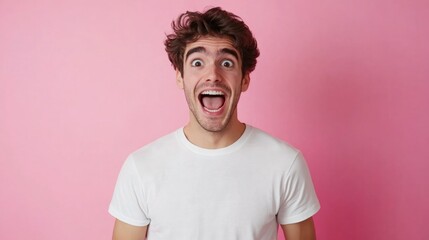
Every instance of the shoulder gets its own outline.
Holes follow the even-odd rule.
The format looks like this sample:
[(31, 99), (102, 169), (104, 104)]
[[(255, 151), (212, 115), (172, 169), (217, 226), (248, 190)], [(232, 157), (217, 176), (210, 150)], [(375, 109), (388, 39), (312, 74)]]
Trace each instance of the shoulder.
[(282, 156), (287, 157), (294, 158), (300, 153), (299, 149), (298, 149), (281, 139), (273, 136), (270, 134), (258, 128), (251, 127), (251, 135), (248, 141), (249, 145), (253, 148), (259, 151), (267, 152), (271, 154), (279, 154)]
[(293, 165), (296, 160), (301, 158), (300, 151), (296, 148), (288, 143), (261, 130), (257, 128), (252, 127), (248, 138), (242, 152), (246, 157), (247, 161), (258, 166), (263, 169), (272, 173), (276, 173), (283, 174), (289, 171)]
[(180, 144), (176, 136), (179, 129), (159, 138), (132, 152), (129, 156), (137, 165), (144, 164), (148, 164), (153, 161), (162, 161), (162, 159), (165, 159), (165, 156), (174, 156), (177, 152), (180, 147)]

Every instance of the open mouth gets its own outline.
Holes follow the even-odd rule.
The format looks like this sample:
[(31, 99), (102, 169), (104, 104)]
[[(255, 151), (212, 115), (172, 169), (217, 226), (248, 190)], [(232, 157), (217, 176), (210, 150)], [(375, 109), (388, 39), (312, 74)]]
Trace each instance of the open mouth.
[(200, 102), (205, 110), (209, 112), (214, 113), (219, 112), (223, 106), (225, 102), (225, 96), (223, 92), (216, 90), (207, 90), (200, 93), (199, 98)]

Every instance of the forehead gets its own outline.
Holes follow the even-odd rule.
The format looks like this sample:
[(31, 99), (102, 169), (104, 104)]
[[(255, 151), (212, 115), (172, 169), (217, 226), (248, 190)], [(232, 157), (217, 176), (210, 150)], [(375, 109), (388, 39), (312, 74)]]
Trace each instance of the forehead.
[(197, 41), (190, 43), (187, 44), (185, 50), (185, 56), (186, 56), (189, 50), (200, 47), (204, 48), (206, 51), (206, 53), (216, 53), (223, 49), (230, 49), (236, 52), (238, 56), (239, 51), (233, 46), (233, 42), (228, 38), (206, 36), (204, 37), (200, 37)]

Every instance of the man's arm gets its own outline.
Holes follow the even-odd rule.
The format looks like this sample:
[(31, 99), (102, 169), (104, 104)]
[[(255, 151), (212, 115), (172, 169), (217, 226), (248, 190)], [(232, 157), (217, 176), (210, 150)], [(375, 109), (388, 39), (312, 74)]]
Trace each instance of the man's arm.
[(147, 227), (148, 226), (139, 227), (130, 225), (119, 220), (116, 220), (115, 223), (113, 233), (113, 240), (142, 240), (146, 239)]
[(309, 218), (301, 222), (296, 223), (292, 224), (281, 225), (282, 229), (283, 229), (284, 235), (287, 240), (315, 240), (316, 238), (314, 224), (312, 217)]

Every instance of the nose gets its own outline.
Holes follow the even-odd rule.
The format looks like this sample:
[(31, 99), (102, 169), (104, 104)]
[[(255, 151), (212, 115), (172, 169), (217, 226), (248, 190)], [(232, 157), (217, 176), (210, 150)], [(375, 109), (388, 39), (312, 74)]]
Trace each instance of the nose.
[(221, 81), (221, 78), (220, 69), (216, 64), (212, 64), (206, 67), (207, 72), (206, 73), (206, 82), (217, 82)]

